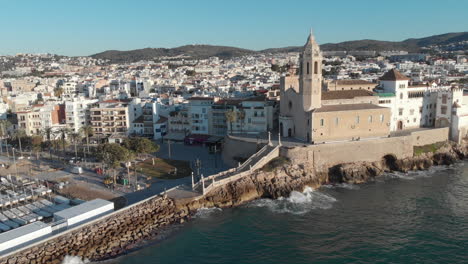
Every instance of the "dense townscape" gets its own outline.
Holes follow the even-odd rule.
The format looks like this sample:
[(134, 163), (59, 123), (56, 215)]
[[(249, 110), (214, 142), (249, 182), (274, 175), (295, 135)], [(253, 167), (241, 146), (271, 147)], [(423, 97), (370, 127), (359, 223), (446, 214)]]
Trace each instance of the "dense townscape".
[[(468, 135), (468, 56), (465, 40), (441, 45), (426, 45), (416, 53), (401, 50), (321, 50), (312, 31), (301, 49), (273, 49), (263, 52), (203, 58), (187, 54), (155, 57), (151, 59), (116, 63), (112, 60), (95, 57), (69, 57), (50, 54), (21, 54), (0, 57), (0, 129), (2, 161), (0, 231), (0, 252), (14, 251), (35, 239), (44, 238), (73, 228), (126, 206), (144, 201), (152, 195), (164, 194), (160, 201), (176, 211), (173, 201), (166, 201), (167, 188), (171, 188), (170, 199), (201, 197), (216, 188), (251, 175), (260, 168), (271, 166), (271, 161), (284, 161), (280, 148), (287, 145), (289, 158), (298, 146), (312, 148), (309, 152), (303, 150), (296, 159), (307, 158), (319, 148), (324, 154), (329, 146), (346, 142), (386, 145), (395, 142), (411, 142), (409, 153), (402, 151), (404, 157), (413, 156), (413, 146), (432, 145), (444, 136), (459, 145)], [(125, 240), (108, 251), (88, 254), (96, 260), (122, 254)], [(185, 209), (162, 219), (152, 216), (161, 226), (173, 221), (183, 222), (188, 213)], [(195, 146), (215, 157), (203, 160), (202, 154), (187, 155), (197, 150), (186, 147)], [(165, 180), (188, 179), (183, 190), (177, 182), (168, 184)], [(182, 160), (173, 157), (175, 150), (187, 157)], [(312, 154), (313, 167), (322, 161)], [(141, 189), (150, 189), (146, 196), (138, 196)], [(140, 241), (139, 233), (135, 232), (132, 239)], [(112, 228), (101, 226), (102, 230), (113, 232)], [(228, 146), (233, 139), (240, 145)], [(218, 163), (218, 155), (221, 151), (223, 160)], [(165, 206), (157, 205), (158, 210), (164, 211)], [(164, 145), (164, 154), (157, 153)]]

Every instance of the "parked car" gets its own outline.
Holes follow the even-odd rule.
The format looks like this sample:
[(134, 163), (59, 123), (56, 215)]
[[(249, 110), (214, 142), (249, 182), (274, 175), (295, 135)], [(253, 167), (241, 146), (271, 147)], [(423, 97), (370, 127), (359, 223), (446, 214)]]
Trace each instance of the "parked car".
[(71, 172), (75, 174), (82, 174), (83, 172), (83, 171), (82, 167), (74, 166), (76, 167), (72, 167)]

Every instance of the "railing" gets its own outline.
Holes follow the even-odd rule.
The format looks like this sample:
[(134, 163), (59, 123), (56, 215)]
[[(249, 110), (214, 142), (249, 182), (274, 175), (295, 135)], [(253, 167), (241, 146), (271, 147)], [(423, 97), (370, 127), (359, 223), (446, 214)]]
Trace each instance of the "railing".
[[(193, 190), (200, 191), (203, 195), (207, 193), (216, 187), (224, 185), (228, 183), (239, 179), (245, 176), (249, 175), (254, 171), (262, 167), (270, 161), (275, 158), (279, 156), (279, 145), (275, 147), (267, 144), (237, 168), (233, 168), (207, 177), (204, 177), (193, 186)], [(247, 165), (250, 168), (246, 169)], [(267, 150), (272, 149), (269, 151)]]

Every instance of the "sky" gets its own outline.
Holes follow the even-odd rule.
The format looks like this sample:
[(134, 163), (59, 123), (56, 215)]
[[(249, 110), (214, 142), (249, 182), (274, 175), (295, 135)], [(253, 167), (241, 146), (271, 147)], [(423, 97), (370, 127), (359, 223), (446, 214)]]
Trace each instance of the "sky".
[(155, 48), (160, 47), (170, 48), (189, 44), (200, 44), (223, 45), (257, 50), (261, 49), (303, 45), (312, 27), (318, 43), (333, 43), (350, 40), (371, 39), (396, 41), (452, 32), (468, 31), (468, 20), (466, 16), (468, 9), (468, 1), (464, 0), (384, 0), (236, 0), (232, 1), (220, 0), (62, 0), (0, 0), (0, 55), (13, 55), (17, 53), (52, 53), (71, 56), (89, 55), (108, 50), (127, 50), (151, 47)]

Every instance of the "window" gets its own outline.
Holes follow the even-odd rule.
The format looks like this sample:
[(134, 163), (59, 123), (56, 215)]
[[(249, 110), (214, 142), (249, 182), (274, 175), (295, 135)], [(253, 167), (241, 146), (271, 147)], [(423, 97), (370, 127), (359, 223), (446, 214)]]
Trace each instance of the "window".
[(360, 118), (359, 116), (356, 116), (356, 124), (359, 124)]
[(442, 104), (447, 104), (447, 95), (445, 94), (443, 95), (442, 96)]
[(310, 68), (309, 63), (308, 61), (306, 65), (307, 66), (306, 73), (309, 74), (310, 73), (310, 69), (309, 66)]
[(320, 126), (324, 126), (324, 119), (320, 119)]
[(368, 118), (368, 122), (371, 123), (373, 122), (373, 118), (371, 114)]
[(441, 106), (441, 114), (444, 114), (444, 116), (447, 112), (447, 107), (445, 106)]
[(292, 101), (289, 101), (288, 105), (290, 110), (292, 109)]
[(380, 116), (380, 122), (383, 123), (384, 121), (384, 116), (382, 113)]
[(400, 99), (403, 99), (403, 93), (400, 93)]
[(414, 115), (414, 109), (410, 109), (410, 115)]
[(318, 74), (318, 64), (316, 60), (314, 63), (314, 74)]
[(399, 88), (406, 88), (406, 85), (404, 84), (399, 84)]
[(398, 113), (399, 111), (399, 116), (402, 116), (403, 114), (403, 108), (399, 108)]
[(419, 107), (419, 113), (422, 113), (422, 107)]
[(335, 120), (335, 125), (338, 125), (339, 123), (339, 117), (336, 117)]

